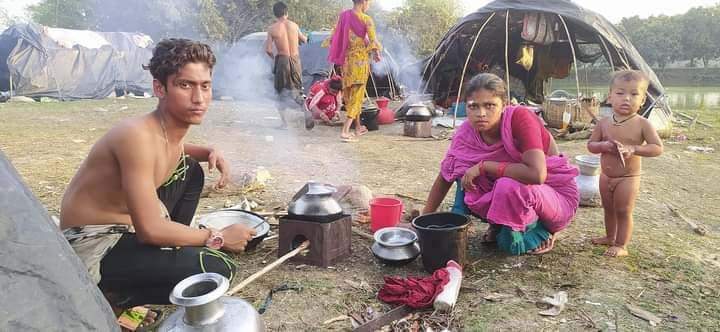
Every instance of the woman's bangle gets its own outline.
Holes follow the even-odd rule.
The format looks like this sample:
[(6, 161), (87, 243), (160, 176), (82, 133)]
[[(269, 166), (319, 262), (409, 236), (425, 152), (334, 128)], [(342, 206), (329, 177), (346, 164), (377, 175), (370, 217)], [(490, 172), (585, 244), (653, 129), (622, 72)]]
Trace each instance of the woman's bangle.
[(500, 162), (497, 167), (496, 172), (496, 178), (500, 178), (504, 176), (504, 174), (506, 167), (510, 164), (506, 162)]
[(479, 176), (486, 176), (486, 173), (484, 164), (484, 160), (480, 162), (478, 165), (479, 171)]

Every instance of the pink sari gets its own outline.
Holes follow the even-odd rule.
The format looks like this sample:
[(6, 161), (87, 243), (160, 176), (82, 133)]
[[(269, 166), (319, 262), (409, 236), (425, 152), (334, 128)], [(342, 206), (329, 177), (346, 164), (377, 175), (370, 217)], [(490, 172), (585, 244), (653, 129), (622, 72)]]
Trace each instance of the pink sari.
[(341, 66), (345, 63), (346, 53), (350, 44), (350, 33), (351, 31), (360, 38), (365, 38), (367, 44), (367, 26), (357, 16), (351, 8), (342, 12), (340, 15), (333, 34), (331, 38), (328, 59), (329, 62)]
[[(493, 224), (504, 225), (515, 231), (525, 231), (526, 226), (540, 220), (547, 230), (554, 233), (568, 226), (575, 214), (579, 203), (579, 192), (574, 178), (579, 174), (577, 168), (571, 166), (566, 158), (562, 156), (546, 156), (547, 176), (545, 183), (540, 185), (527, 185), (507, 177), (496, 179), (485, 176), (476, 178), (474, 183), (479, 190), (466, 192), (464, 200), (469, 209)], [(514, 112), (529, 111), (525, 108), (509, 106), (505, 108), (501, 121), (501, 141), (491, 145), (486, 144), (469, 122), (465, 122), (454, 135), (452, 143), (441, 165), (441, 174), (446, 181), (451, 182), (461, 178), (469, 168), (477, 164), (482, 160), (502, 162), (520, 163), (523, 155), (517, 148), (512, 133), (511, 119)]]

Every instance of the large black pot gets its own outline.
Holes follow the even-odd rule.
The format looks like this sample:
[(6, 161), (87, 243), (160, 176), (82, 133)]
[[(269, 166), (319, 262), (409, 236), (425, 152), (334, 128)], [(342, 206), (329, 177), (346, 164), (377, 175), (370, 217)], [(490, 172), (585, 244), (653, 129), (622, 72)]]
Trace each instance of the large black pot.
[(426, 271), (432, 273), (437, 269), (445, 267), (449, 260), (453, 260), (463, 266), (466, 260), (467, 242), (468, 235), (466, 231), (471, 221), (467, 216), (450, 212), (440, 212), (423, 215), (415, 218), (411, 223), (416, 230), (419, 238), (423, 265)]
[[(360, 115), (360, 123), (367, 128), (368, 131), (374, 131), (379, 129), (379, 125), (377, 120), (379, 112), (376, 107), (363, 107), (362, 111)], [(351, 129), (355, 129), (355, 121), (351, 125)]]

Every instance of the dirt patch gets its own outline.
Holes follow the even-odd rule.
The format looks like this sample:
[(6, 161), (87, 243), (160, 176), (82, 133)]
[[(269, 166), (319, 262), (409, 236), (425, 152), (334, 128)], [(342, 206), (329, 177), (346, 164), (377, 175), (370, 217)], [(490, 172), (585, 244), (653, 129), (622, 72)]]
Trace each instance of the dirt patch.
[[(602, 248), (590, 245), (589, 238), (603, 232), (601, 208), (582, 208), (552, 253), (539, 257), (507, 257), (493, 248), (480, 245), (478, 236), (485, 226), (476, 222), (471, 229), (470, 259), (458, 305), (451, 318), (444, 317), (453, 329), (472, 330), (519, 329), (588, 330), (649, 330), (649, 323), (630, 314), (624, 304), (636, 305), (662, 318), (661, 329), (706, 330), (716, 326), (720, 305), (720, 256), (716, 249), (720, 244), (720, 187), (715, 183), (720, 170), (720, 130), (696, 129), (682, 133), (688, 137), (666, 141), (666, 152), (660, 157), (645, 160), (642, 187), (635, 214), (635, 232), (630, 246), (631, 256), (622, 260), (602, 257)], [(202, 199), (198, 213), (206, 213), (246, 197), (261, 202), (264, 209), (284, 207), (293, 193), (309, 179), (337, 184), (364, 184), (376, 194), (403, 195), (406, 208), (423, 203), (410, 197), (424, 199), (438, 171), (438, 165), (450, 142), (446, 140), (416, 140), (401, 136), (401, 124), (387, 126), (363, 136), (359, 143), (341, 143), (338, 128), (319, 126), (309, 132), (299, 128), (276, 130), (279, 120), (271, 107), (234, 102), (216, 102), (203, 125), (192, 130), (189, 140), (219, 146), (232, 163), (235, 182), (263, 167), (273, 175), (264, 189), (247, 192), (238, 187), (211, 193)], [(155, 100), (116, 100), (1, 105), (0, 148), (9, 157), (30, 188), (52, 214), (57, 215), (63, 190), (94, 142), (118, 120), (152, 110)], [(352, 257), (329, 269), (287, 263), (244, 289), (239, 295), (259, 306), (271, 288), (287, 283), (302, 285), (303, 291), (277, 293), (263, 318), (271, 331), (349, 329), (349, 321), (320, 325), (328, 319), (370, 306), (381, 313), (390, 309), (374, 297), (384, 275), (424, 275), (419, 260), (401, 268), (384, 267), (371, 256), (369, 240), (353, 236)], [(275, 258), (277, 242), (270, 241), (254, 252), (240, 256), (239, 278), (247, 277)], [(569, 294), (568, 308), (555, 318), (540, 317), (537, 301), (562, 290)], [(709, 236), (698, 236), (666, 208), (667, 202), (680, 209), (683, 214), (710, 229)], [(584, 141), (561, 142), (562, 151), (570, 157), (586, 153)], [(704, 154), (686, 151), (689, 145), (713, 147), (717, 152)], [(718, 113), (703, 113), (700, 119), (720, 127)], [(494, 293), (506, 294), (498, 299), (486, 295)], [(209, 185), (217, 175), (209, 175)]]

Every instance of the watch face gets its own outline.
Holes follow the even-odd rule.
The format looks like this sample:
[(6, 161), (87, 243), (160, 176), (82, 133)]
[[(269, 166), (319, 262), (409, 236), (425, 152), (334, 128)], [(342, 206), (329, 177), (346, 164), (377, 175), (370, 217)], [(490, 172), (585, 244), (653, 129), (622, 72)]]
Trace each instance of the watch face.
[(213, 233), (208, 241), (208, 242), (207, 246), (212, 249), (219, 249), (223, 247), (224, 241), (222, 235), (215, 233)]

